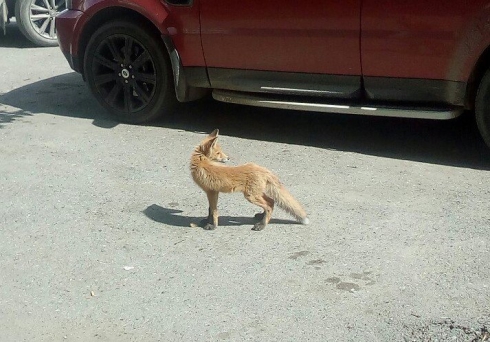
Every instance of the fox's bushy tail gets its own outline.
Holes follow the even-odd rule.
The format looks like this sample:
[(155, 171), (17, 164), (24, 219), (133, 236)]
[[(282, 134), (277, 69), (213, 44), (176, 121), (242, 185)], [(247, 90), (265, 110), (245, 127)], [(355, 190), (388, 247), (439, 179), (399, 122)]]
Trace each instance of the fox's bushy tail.
[(309, 223), (309, 220), (305, 211), (300, 204), (289, 192), (280, 182), (273, 174), (267, 181), (266, 194), (274, 200), (276, 205), (294, 217), (300, 222), (305, 225)]

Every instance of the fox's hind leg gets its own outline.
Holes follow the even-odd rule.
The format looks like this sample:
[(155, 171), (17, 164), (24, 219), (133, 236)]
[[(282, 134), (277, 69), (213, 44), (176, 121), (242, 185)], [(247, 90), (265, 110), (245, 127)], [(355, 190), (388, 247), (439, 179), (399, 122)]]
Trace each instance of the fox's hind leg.
[(209, 206), (209, 210), (207, 222), (204, 227), (205, 230), (213, 230), (217, 228), (218, 224), (218, 212), (217, 208), (218, 198), (219, 192), (213, 191), (209, 191), (211, 192), (206, 192), (208, 198)]
[[(258, 221), (262, 221), (264, 219), (265, 215), (265, 210), (264, 212), (255, 214), (254, 217), (254, 219)], [(274, 200), (270, 198), (265, 194), (261, 195), (269, 200), (267, 200), (270, 204), (273, 211), (274, 205)]]
[(260, 222), (256, 223), (252, 229), (256, 231), (263, 230), (269, 222), (271, 217), (274, 205), (274, 201), (271, 198), (264, 194), (259, 195), (251, 194), (245, 194), (245, 198), (252, 203), (257, 205), (264, 209), (264, 213), (255, 215), (255, 218), (259, 218)]

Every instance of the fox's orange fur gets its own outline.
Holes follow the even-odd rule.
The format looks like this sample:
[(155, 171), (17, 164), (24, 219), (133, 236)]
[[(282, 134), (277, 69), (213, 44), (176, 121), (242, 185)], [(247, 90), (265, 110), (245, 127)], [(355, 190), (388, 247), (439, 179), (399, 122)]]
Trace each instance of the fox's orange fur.
[(262, 230), (269, 223), (275, 203), (303, 224), (308, 224), (307, 214), (301, 206), (280, 182), (277, 176), (267, 169), (253, 163), (249, 163), (237, 166), (229, 166), (221, 164), (229, 158), (223, 152), (217, 142), (218, 130), (216, 129), (196, 147), (191, 157), (190, 167), (193, 180), (207, 195), (209, 203), (209, 213), (207, 223), (204, 228), (209, 230), (214, 229), (218, 226), (218, 216), (217, 205), (219, 193), (242, 192), (247, 200), (261, 207), (265, 212), (261, 215), (257, 215), (262, 220), (254, 225), (253, 230)]

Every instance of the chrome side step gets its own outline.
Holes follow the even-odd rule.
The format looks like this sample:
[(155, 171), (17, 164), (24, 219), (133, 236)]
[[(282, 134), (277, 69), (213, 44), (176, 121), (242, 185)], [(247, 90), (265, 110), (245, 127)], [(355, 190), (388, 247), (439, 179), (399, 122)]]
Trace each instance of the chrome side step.
[(259, 94), (252, 94), (234, 91), (218, 90), (214, 89), (212, 94), (214, 99), (224, 102), (238, 104), (272, 108), (332, 113), (364, 115), (409, 118), (414, 118), (440, 120), (446, 120), (455, 118), (462, 114), (463, 110), (462, 108), (447, 109), (449, 108), (440, 109), (403, 107), (382, 107), (349, 105), (318, 102), (318, 98), (312, 99), (316, 102), (301, 102), (289, 101), (282, 99), (275, 99), (272, 97)]

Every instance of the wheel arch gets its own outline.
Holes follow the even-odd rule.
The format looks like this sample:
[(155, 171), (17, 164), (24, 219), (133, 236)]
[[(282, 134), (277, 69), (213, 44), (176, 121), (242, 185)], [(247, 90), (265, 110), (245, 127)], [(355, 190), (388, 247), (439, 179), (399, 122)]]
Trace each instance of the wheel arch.
[(96, 30), (104, 24), (113, 20), (129, 20), (137, 23), (159, 38), (166, 50), (167, 57), (169, 58), (173, 75), (175, 91), (177, 98), (181, 102), (185, 102), (190, 101), (204, 97), (208, 91), (206, 89), (189, 86), (187, 82), (180, 57), (167, 31), (144, 15), (133, 9), (120, 6), (113, 6), (98, 11), (84, 24), (82, 33), (81, 33), (78, 45), (78, 51), (80, 72), (85, 79), (84, 66), (85, 51), (91, 36)]

